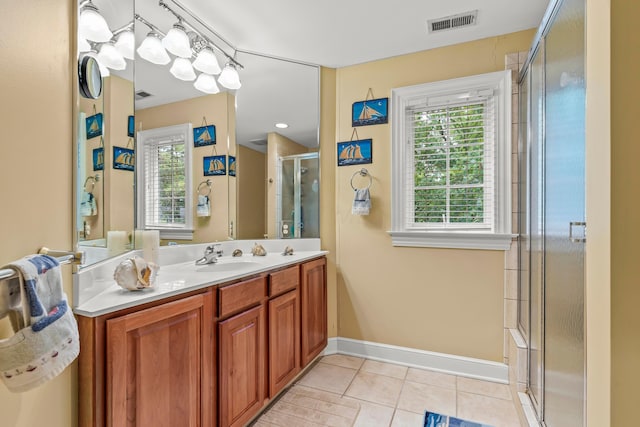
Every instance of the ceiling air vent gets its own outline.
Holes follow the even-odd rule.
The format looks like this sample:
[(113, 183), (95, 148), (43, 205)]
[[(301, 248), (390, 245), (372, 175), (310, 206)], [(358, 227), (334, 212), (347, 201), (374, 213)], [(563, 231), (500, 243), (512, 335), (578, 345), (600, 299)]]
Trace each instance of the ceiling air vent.
[(428, 21), (428, 25), (429, 33), (443, 31), (473, 25), (475, 25), (477, 20), (477, 10), (472, 11)]
[(251, 143), (257, 146), (266, 146), (267, 144), (267, 140), (265, 139), (256, 139), (248, 141)]
[(140, 100), (151, 96), (153, 95), (149, 93), (142, 90), (138, 90), (140, 91), (135, 92), (135, 100)]

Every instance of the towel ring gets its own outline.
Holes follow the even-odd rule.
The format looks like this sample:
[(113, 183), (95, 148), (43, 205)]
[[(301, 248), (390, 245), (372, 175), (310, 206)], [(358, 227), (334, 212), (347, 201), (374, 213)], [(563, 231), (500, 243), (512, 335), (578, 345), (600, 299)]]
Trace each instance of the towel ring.
[(350, 182), (350, 184), (353, 190), (357, 190), (353, 183), (354, 178), (358, 175), (363, 176), (361, 177), (368, 176), (369, 180), (369, 182), (365, 189), (369, 189), (371, 187), (372, 183), (372, 177), (369, 173), (367, 169), (363, 168), (360, 170), (355, 172), (352, 176)]
[[(203, 181), (198, 185), (197, 190), (198, 195), (209, 196), (211, 192), (211, 180), (209, 179), (205, 180), (207, 181)], [(203, 185), (206, 185), (208, 188), (208, 192), (205, 194), (201, 194), (200, 192), (203, 187)]]
[(87, 191), (86, 189), (87, 184), (90, 180), (92, 181), (91, 183), (92, 185), (91, 190), (88, 191), (90, 193), (94, 190), (95, 186), (95, 183), (99, 181), (100, 177), (99, 173), (94, 176), (88, 176), (85, 181), (83, 187), (84, 190)]

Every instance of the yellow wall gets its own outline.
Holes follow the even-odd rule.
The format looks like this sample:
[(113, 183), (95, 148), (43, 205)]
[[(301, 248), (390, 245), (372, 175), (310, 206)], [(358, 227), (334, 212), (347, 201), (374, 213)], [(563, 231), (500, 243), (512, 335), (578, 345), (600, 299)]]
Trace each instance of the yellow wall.
[[(216, 146), (193, 147), (193, 181), (194, 231), (193, 242), (213, 242), (227, 239), (229, 214), (228, 207), (228, 175), (204, 177), (202, 157), (227, 154), (227, 146), (229, 135), (228, 129), (236, 124), (229, 125), (227, 113), (228, 99), (233, 96), (225, 92), (217, 95), (209, 95), (136, 111), (136, 130), (145, 130), (191, 122), (194, 128), (202, 125), (203, 117), (206, 117), (207, 125), (216, 125)], [(211, 179), (213, 185), (210, 196), (211, 206), (211, 217), (196, 217), (197, 195), (196, 190), (199, 184), (207, 179)]]
[[(72, 101), (72, 60), (70, 56), (70, 41), (74, 6), (70, 0), (32, 0), (28, 2), (0, 2), (0, 14), (4, 21), (0, 28), (0, 134), (0, 144), (3, 153), (0, 157), (0, 193), (4, 201), (0, 213), (0, 265), (34, 252), (41, 246), (64, 250), (72, 248)], [(56, 427), (69, 427), (77, 424), (77, 369), (75, 363), (57, 378), (30, 392), (19, 394), (9, 393), (4, 385), (0, 385), (0, 424), (4, 426), (21, 427), (45, 426)], [(71, 295), (71, 269), (66, 265), (63, 269), (66, 293)]]
[(640, 238), (640, 199), (637, 192), (640, 182), (638, 126), (640, 87), (638, 80), (640, 73), (640, 31), (637, 24), (637, 18), (640, 14), (640, 2), (625, 0), (611, 0), (611, 224), (611, 412), (611, 425), (617, 427), (636, 426), (638, 422), (638, 385), (640, 381), (640, 267), (638, 245)]
[(280, 157), (304, 153), (309, 151), (309, 149), (276, 132), (272, 132), (267, 135), (267, 192), (267, 228), (268, 238), (277, 238), (276, 217), (276, 208), (277, 202), (276, 198), (277, 188), (277, 170), (278, 160)]
[[(391, 219), (391, 193), (390, 124), (357, 128), (359, 139), (373, 138), (373, 163), (366, 166), (373, 178), (371, 215), (363, 217), (351, 216), (353, 192), (349, 182), (357, 166), (336, 168), (336, 184), (338, 295), (338, 336), (503, 362), (503, 303), (504, 251), (454, 250), (392, 247), (389, 233)], [(506, 53), (527, 50), (533, 38), (533, 30), (516, 33), (343, 68), (337, 70), (337, 124), (336, 141), (348, 141), (352, 135), (351, 117), (352, 103), (364, 99), (370, 87), (375, 97), (390, 97), (392, 88), (502, 70)]]
[(266, 154), (240, 145), (237, 148), (238, 159), (237, 157), (238, 167), (236, 191), (242, 196), (238, 198), (237, 211), (237, 239), (262, 239), (266, 233), (266, 225), (265, 221), (266, 209), (265, 187), (266, 177)]

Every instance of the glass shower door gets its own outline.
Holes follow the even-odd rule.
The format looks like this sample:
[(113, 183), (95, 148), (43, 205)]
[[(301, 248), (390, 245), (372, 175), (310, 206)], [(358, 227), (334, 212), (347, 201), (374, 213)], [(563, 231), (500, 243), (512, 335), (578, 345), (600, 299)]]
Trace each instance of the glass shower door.
[(564, 0), (546, 38), (545, 51), (546, 62), (545, 81), (545, 186), (544, 209), (545, 224), (544, 241), (545, 254), (544, 277), (545, 288), (544, 397), (544, 420), (547, 427), (571, 427), (584, 425), (585, 364), (584, 359), (584, 296), (585, 218), (585, 98), (584, 71), (584, 0)]

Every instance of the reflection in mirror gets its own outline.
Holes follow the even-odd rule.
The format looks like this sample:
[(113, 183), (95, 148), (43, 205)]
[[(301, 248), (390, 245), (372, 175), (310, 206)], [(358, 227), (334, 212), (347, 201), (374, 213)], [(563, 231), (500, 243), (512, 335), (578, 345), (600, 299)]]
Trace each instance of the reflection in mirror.
[[(129, 1), (95, 0), (91, 2), (83, 1), (78, 4), (78, 56), (81, 60), (88, 56), (97, 61), (102, 75), (102, 91), (97, 98), (85, 97), (79, 85), (77, 94), (76, 117), (78, 125), (76, 132), (77, 161), (76, 180), (76, 231), (74, 235), (75, 242), (87, 252), (87, 264), (124, 252), (129, 249), (134, 219), (133, 184), (133, 162), (123, 168), (118, 166), (118, 159), (113, 157), (118, 147), (133, 149), (134, 145), (133, 135), (128, 130), (129, 116), (133, 116), (133, 61), (124, 58), (133, 58), (130, 46), (126, 44), (127, 35), (132, 35), (133, 3)], [(104, 20), (102, 31), (96, 31), (96, 24), (93, 20), (86, 25), (86, 18), (98, 19), (95, 14), (85, 12), (96, 8), (98, 13)]]

